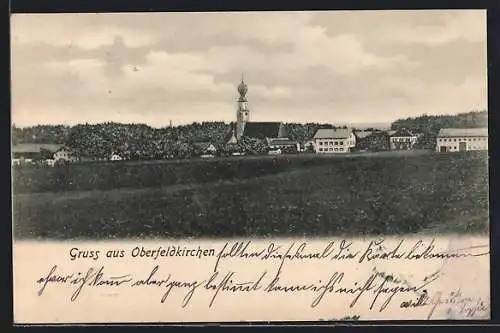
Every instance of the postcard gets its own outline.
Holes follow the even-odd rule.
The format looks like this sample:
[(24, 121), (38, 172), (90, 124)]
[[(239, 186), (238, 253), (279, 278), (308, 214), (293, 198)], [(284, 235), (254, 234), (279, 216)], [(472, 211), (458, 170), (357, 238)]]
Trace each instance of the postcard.
[(482, 10), (420, 10), (408, 11), (197, 12), (16, 14), (11, 16), (12, 92), (12, 195), (14, 320), (16, 324), (262, 322), (285, 321), (490, 320), (490, 272), (486, 12)]

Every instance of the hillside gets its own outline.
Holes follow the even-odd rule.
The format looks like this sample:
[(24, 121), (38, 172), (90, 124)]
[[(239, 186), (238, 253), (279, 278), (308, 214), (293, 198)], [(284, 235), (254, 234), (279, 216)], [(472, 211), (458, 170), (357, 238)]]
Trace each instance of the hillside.
[(469, 128), (488, 127), (488, 115), (487, 111), (472, 111), (474, 112), (463, 113), (455, 115), (439, 115), (435, 116), (423, 115), (416, 117), (412, 117), (404, 119), (398, 119), (391, 124), (391, 129), (396, 130), (402, 128), (406, 128), (418, 133), (431, 132), (437, 132), (441, 128)]
[(412, 117), (404, 119), (399, 119), (391, 124), (391, 129), (396, 130), (404, 128), (408, 129), (415, 133), (419, 133), (423, 134), (415, 148), (433, 149), (436, 141), (436, 136), (441, 128), (481, 128), (488, 127), (488, 111), (471, 111), (473, 112), (463, 113), (455, 115), (441, 115), (435, 116), (423, 115), (416, 117)]

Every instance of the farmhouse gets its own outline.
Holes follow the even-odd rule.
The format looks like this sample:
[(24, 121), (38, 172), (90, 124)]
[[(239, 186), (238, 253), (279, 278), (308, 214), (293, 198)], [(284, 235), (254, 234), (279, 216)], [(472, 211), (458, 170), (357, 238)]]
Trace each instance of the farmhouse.
[(418, 139), (418, 135), (414, 134), (409, 129), (402, 128), (393, 133), (390, 137), (390, 150), (409, 150), (413, 149), (413, 148), (416, 143)]
[(56, 162), (60, 161), (71, 162), (75, 162), (79, 160), (78, 156), (76, 152), (70, 148), (66, 146), (63, 146), (54, 153), (54, 159)]
[(436, 152), (443, 152), (470, 151), (477, 150), (488, 150), (488, 128), (444, 128), (439, 131), (436, 140)]
[(117, 153), (112, 153), (110, 159), (112, 161), (119, 161), (123, 160), (123, 157)]
[(217, 151), (216, 147), (213, 144), (209, 142), (198, 142), (194, 143), (195, 148), (198, 150), (201, 155), (214, 155)]
[(53, 157), (55, 152), (63, 146), (59, 144), (41, 144), (24, 143), (20, 144), (12, 145), (12, 165), (20, 165), (29, 164), (35, 161), (42, 161), (42, 163), (49, 165), (53, 165)]
[(346, 153), (351, 151), (356, 145), (356, 137), (351, 129), (318, 129), (314, 136), (315, 148), (316, 153)]
[(58, 144), (43, 144), (21, 143), (23, 144), (12, 145), (12, 155), (14, 159), (40, 159), (44, 158), (46, 159), (51, 158), (53, 154), (64, 145)]
[(276, 150), (280, 149), (281, 151), (290, 152), (296, 152), (300, 151), (300, 144), (287, 138), (277, 138), (273, 139), (267, 139), (268, 148), (272, 150)]

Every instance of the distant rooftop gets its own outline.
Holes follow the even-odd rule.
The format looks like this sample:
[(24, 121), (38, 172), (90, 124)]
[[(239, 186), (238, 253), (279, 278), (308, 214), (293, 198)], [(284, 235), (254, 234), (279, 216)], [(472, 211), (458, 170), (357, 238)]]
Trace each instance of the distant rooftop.
[(388, 135), (398, 137), (412, 137), (416, 135), (411, 131), (405, 128), (400, 128), (402, 129), (399, 129)]
[(195, 141), (194, 146), (200, 149), (204, 150), (208, 149), (211, 145), (211, 143), (206, 141), (204, 142), (196, 142)]
[(295, 145), (298, 143), (295, 141), (293, 141), (287, 138), (271, 138), (273, 139), (269, 139), (268, 142), (271, 145)]
[(15, 153), (39, 153), (41, 149), (45, 149), (51, 151), (51, 152), (55, 152), (65, 145), (61, 144), (46, 144), (24, 143), (20, 143), (22, 144), (17, 144), (12, 146), (12, 152)]
[(361, 139), (366, 137), (372, 134), (374, 132), (372, 131), (368, 131), (365, 130), (361, 131), (355, 131), (354, 133), (357, 137)]
[(488, 129), (486, 128), (442, 128), (439, 132), (438, 137), (459, 137), (457, 136), (466, 137), (487, 137), (488, 135)]
[(282, 131), (282, 122), (249, 122), (245, 124), (243, 136), (246, 137), (257, 138), (261, 139), (270, 138), (279, 138)]

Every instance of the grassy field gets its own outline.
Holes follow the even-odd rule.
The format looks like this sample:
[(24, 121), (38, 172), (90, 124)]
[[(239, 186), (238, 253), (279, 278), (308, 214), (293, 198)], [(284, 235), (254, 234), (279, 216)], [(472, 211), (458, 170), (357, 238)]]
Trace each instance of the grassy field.
[(22, 169), (13, 171), (14, 199), (13, 210), (15, 238), (37, 238), (72, 239), (79, 238), (104, 239), (142, 237), (191, 237), (282, 236), (344, 236), (405, 234), (418, 232), (461, 233), (483, 233), (488, 231), (488, 194), (487, 157), (483, 154), (444, 154), (411, 152), (407, 153), (384, 153), (338, 156), (321, 156), (313, 155), (295, 156), (232, 158), (222, 160), (143, 163), (115, 163), (75, 165), (66, 168)]

